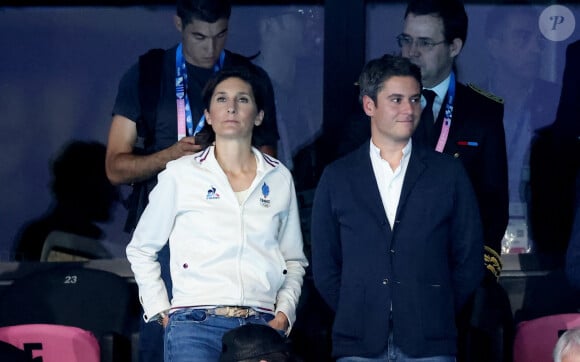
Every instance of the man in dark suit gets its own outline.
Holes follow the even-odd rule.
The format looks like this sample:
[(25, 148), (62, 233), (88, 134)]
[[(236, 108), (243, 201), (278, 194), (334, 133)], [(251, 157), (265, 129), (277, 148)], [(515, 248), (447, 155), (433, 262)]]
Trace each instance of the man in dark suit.
[(339, 361), (386, 360), (390, 355), (410, 361), (430, 356), (430, 361), (455, 361), (457, 342), (455, 319), (481, 281), (483, 270), (481, 259), (483, 236), (478, 206), (471, 183), (462, 165), (457, 160), (410, 141), (421, 115), (421, 76), (419, 68), (402, 57), (386, 55), (366, 64), (359, 79), (361, 105), (371, 122), (371, 140), (353, 152), (328, 166), (323, 173), (316, 192), (312, 213), (312, 256), (314, 282), (322, 297), (336, 314), (332, 330), (332, 353)]
[[(421, 68), (424, 95), (432, 91), (435, 95), (431, 112), (425, 109), (420, 122), (413, 136), (414, 143), (428, 146), (459, 159), (464, 165), (477, 197), (483, 228), (485, 248), (481, 254), (487, 270), (485, 281), (476, 293), (476, 300), (458, 321), (460, 332), (458, 361), (511, 361), (511, 310), (506, 293), (496, 281), (501, 269), (500, 255), (503, 237), (508, 223), (509, 211), (507, 160), (503, 116), (504, 109), (502, 100), (471, 85), (465, 85), (459, 82), (455, 70), (455, 62), (466, 42), (468, 19), (463, 3), (459, 0), (410, 0), (406, 9), (403, 31), (397, 38), (403, 56)], [(424, 96), (424, 103), (428, 109), (427, 100)], [(499, 351), (491, 355), (487, 355), (492, 351)]]
[(403, 55), (421, 68), (423, 87), (436, 93), (432, 109), (433, 115), (431, 122), (421, 121), (413, 137), (415, 142), (435, 148), (440, 152), (452, 155), (463, 162), (476, 193), (483, 224), (485, 245), (497, 253), (501, 253), (501, 244), (508, 222), (508, 182), (506, 149), (503, 122), (503, 104), (501, 100), (471, 85), (465, 86), (458, 81), (454, 69), (455, 60), (459, 55), (466, 41), (468, 19), (463, 4), (458, 0), (411, 0), (406, 8), (403, 32), (397, 37)]

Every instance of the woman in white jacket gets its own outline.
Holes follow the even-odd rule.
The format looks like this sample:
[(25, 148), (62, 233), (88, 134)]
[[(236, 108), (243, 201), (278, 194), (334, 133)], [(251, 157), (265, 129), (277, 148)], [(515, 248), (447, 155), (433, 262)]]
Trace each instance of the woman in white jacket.
[[(262, 124), (265, 87), (250, 68), (230, 68), (217, 73), (205, 87), (203, 96), (207, 126), (211, 126), (215, 135), (215, 142), (200, 152), (168, 163), (166, 168), (159, 176), (157, 185), (150, 194), (150, 199), (127, 248), (127, 254), (137, 283), (146, 321), (158, 321), (165, 326), (165, 361), (217, 361), (221, 352), (221, 338), (228, 330), (247, 323), (268, 324), (282, 334), (288, 334), (294, 321), (305, 268), (308, 264), (304, 255), (295, 190), (291, 174), (279, 161), (260, 152), (251, 145), (253, 128)], [(173, 285), (173, 299), (169, 302), (166, 288), (161, 278), (157, 253), (168, 241), (170, 249), (170, 268)]]

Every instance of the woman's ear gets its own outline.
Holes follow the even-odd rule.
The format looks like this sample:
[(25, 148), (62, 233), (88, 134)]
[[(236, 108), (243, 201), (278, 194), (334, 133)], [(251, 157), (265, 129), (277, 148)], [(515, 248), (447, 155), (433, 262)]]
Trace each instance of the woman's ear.
[(262, 109), (257, 115), (255, 120), (254, 123), (255, 126), (260, 126), (262, 124), (264, 115), (264, 111)]
[(209, 113), (207, 109), (204, 109), (204, 116), (206, 120), (206, 123), (210, 125), (211, 125), (211, 121)]

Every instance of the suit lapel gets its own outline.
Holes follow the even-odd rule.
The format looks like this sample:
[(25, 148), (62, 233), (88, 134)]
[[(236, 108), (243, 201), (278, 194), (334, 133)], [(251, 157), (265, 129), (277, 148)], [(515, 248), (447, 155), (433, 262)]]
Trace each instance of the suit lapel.
[(427, 166), (424, 160), (426, 149), (421, 147), (418, 145), (413, 144), (410, 159), (405, 176), (397, 210), (396, 218), (399, 219), (404, 208), (408, 197), (413, 189), (416, 183), (420, 176), (425, 170)]
[(362, 204), (367, 205), (372, 214), (374, 215), (379, 223), (385, 222), (387, 218), (382, 202), (370, 158), (369, 143), (365, 142), (356, 152), (356, 157), (351, 169), (350, 175), (352, 175), (351, 179), (352, 191), (360, 200)]

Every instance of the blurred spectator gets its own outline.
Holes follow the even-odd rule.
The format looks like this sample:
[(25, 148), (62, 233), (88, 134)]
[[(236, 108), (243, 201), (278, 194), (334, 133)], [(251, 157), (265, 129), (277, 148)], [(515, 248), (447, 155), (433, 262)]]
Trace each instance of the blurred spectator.
[(534, 131), (552, 122), (557, 110), (559, 86), (555, 83), (544, 80), (539, 77), (542, 66), (543, 51), (547, 43), (540, 32), (538, 25), (538, 15), (532, 6), (511, 7), (507, 6), (494, 6), (488, 14), (485, 26), (486, 43), (490, 58), (490, 72), (484, 87), (504, 100), (504, 124), (508, 163), (509, 196), (512, 209), (518, 206), (512, 203), (526, 203), (529, 198), (526, 191), (529, 178), (529, 149)]
[(254, 61), (268, 72), (272, 82), (276, 97), (276, 106), (280, 141), (278, 149), (278, 157), (295, 175), (296, 186), (298, 190), (307, 187), (313, 187), (312, 163), (294, 159), (297, 153), (312, 143), (321, 132), (322, 122), (322, 82), (323, 18), (316, 7), (283, 6), (273, 11), (269, 9), (262, 14), (259, 25), (260, 35), (260, 52)]
[(49, 233), (56, 230), (62, 231), (99, 240), (105, 239), (105, 233), (96, 223), (110, 221), (112, 217), (113, 206), (119, 199), (118, 189), (111, 184), (105, 175), (105, 156), (106, 148), (104, 144), (98, 142), (82, 141), (72, 141), (65, 146), (51, 164), (52, 179), (51, 188), (54, 198), (53, 203), (45, 214), (24, 226), (19, 233), (15, 242), (15, 256), (18, 261), (39, 261), (45, 240)]

